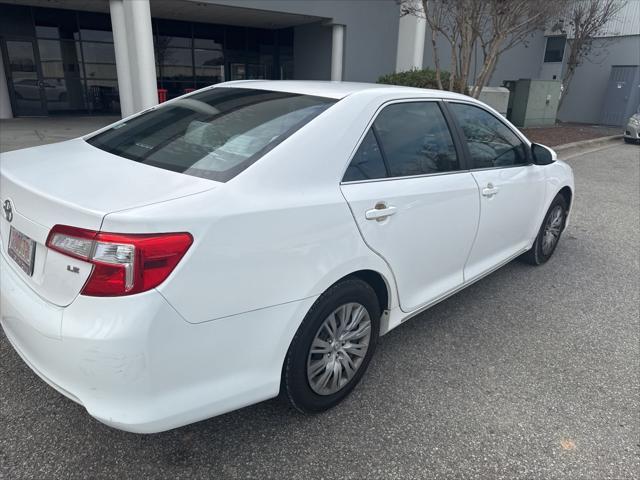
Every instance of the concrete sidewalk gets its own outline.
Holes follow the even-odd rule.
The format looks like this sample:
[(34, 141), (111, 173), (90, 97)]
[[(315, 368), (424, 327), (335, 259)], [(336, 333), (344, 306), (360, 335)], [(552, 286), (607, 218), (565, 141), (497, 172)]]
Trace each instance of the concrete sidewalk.
[(83, 135), (91, 132), (120, 119), (116, 116), (75, 116), (70, 117), (17, 118), (8, 120), (0, 120), (0, 153), (23, 148), (58, 142)]

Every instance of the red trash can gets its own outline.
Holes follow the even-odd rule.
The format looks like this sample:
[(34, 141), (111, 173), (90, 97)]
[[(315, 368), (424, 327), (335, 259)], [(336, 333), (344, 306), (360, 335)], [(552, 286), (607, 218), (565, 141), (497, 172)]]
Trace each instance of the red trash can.
[(167, 94), (168, 90), (167, 89), (159, 88), (158, 91), (158, 99), (159, 103), (161, 103), (166, 102), (167, 98)]

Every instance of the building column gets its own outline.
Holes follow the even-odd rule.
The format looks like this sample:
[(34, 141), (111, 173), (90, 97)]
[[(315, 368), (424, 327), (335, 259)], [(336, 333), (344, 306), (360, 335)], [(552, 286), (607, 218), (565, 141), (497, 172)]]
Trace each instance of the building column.
[(13, 118), (12, 110), (5, 72), (3, 61), (0, 55), (0, 119), (9, 119)]
[(344, 49), (344, 42), (345, 26), (334, 24), (332, 27), (332, 46), (331, 69), (331, 81), (342, 81), (343, 77)]
[(133, 97), (131, 71), (131, 66), (129, 56), (129, 43), (127, 37), (127, 30), (124, 5), (123, 0), (110, 0), (110, 11), (115, 53), (120, 106), (122, 118), (132, 115), (135, 111)]
[(157, 86), (154, 49), (150, 8), (149, 0), (125, 0), (124, 7), (127, 29), (127, 39), (129, 46), (129, 53), (134, 52), (129, 58), (134, 105), (136, 111), (143, 110), (158, 104)]
[(407, 14), (400, 17), (399, 21), (398, 42), (397, 46), (396, 69), (397, 72), (423, 68), (423, 61), (426, 27), (426, 19), (419, 14), (422, 10), (422, 2), (415, 1), (416, 14)]

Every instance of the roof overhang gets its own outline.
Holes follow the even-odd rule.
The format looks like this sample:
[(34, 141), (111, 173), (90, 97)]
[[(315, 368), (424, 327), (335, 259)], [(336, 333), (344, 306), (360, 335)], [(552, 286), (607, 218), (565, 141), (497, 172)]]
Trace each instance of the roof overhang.
[[(152, 0), (150, 4), (152, 17), (158, 18), (207, 23), (276, 29), (329, 20), (327, 18), (268, 10), (264, 10), (224, 5), (195, 0)], [(109, 0), (3, 0), (3, 2), (18, 5), (96, 12), (109, 13)]]

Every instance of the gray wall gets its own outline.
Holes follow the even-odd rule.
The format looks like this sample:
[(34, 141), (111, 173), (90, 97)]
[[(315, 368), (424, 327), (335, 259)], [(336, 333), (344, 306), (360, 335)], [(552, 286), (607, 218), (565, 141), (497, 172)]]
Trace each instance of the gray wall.
[[(398, 33), (399, 5), (395, 0), (303, 0), (296, 1), (283, 0), (209, 0), (213, 3), (233, 6), (308, 15), (326, 18), (328, 22), (346, 25), (343, 79), (347, 81), (374, 81), (381, 75), (394, 71), (395, 65)], [(331, 39), (331, 27), (316, 23), (296, 27), (294, 41), (294, 70), (296, 79), (330, 80)]]
[[(487, 86), (501, 86), (504, 80), (516, 80), (522, 78), (537, 78), (543, 58), (545, 45), (544, 32), (537, 32), (528, 39), (526, 44), (520, 44), (504, 52), (500, 57), (495, 70)], [(450, 70), (451, 54), (449, 44), (441, 37), (438, 41), (438, 48), (442, 70)], [(475, 50), (471, 64), (469, 84), (473, 84), (475, 78), (482, 66), (483, 55), (479, 45)], [(433, 68), (434, 64), (430, 29), (427, 27), (423, 64), (425, 68)]]
[[(596, 41), (596, 46), (605, 45), (604, 49), (598, 49), (596, 54), (579, 66), (572, 81), (568, 94), (558, 114), (558, 119), (565, 122), (592, 123), (599, 123), (608, 80), (612, 65), (640, 65), (640, 35), (616, 37)], [(489, 84), (491, 86), (500, 86), (504, 80), (516, 80), (521, 78), (544, 79), (551, 79), (551, 73), (560, 74), (562, 67), (558, 64), (543, 64), (546, 43), (544, 33), (540, 31), (533, 35), (525, 45), (518, 45), (502, 54)], [(450, 53), (447, 42), (440, 40), (438, 44), (442, 69), (446, 70), (450, 68)], [(434, 68), (433, 55), (429, 29), (427, 29), (424, 58), (424, 67)], [(469, 84), (473, 84), (473, 79), (482, 63), (482, 53), (478, 48), (472, 62)], [(565, 60), (568, 55), (565, 50)]]
[(317, 80), (330, 80), (331, 64), (332, 34), (331, 28), (316, 23), (314, 24), (304, 25), (295, 27), (294, 32), (294, 78), (300, 80), (310, 79)]
[(601, 50), (601, 54), (591, 61), (586, 61), (577, 68), (567, 96), (559, 112), (558, 117), (561, 121), (568, 121), (584, 123), (599, 123), (606, 89), (611, 69), (615, 65), (640, 65), (640, 35), (615, 38), (611, 40), (598, 40), (597, 45), (606, 42), (605, 48)]
[[(545, 42), (544, 32), (540, 31), (528, 38), (526, 44), (520, 44), (504, 52), (500, 57), (495, 70), (489, 83), (492, 86), (500, 86), (504, 80), (517, 80), (523, 78), (539, 78), (540, 68), (543, 62), (546, 40)], [(481, 61), (481, 55), (478, 60)]]

